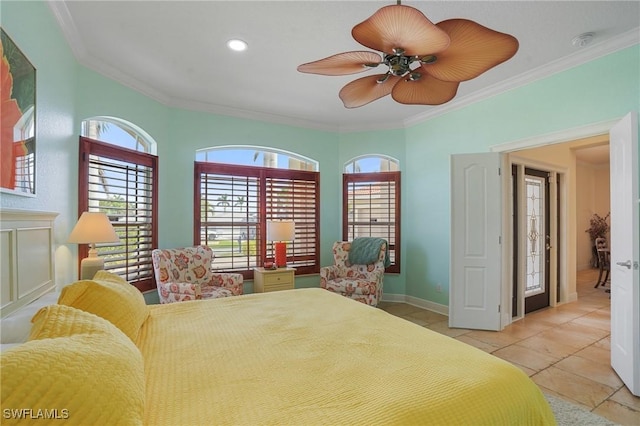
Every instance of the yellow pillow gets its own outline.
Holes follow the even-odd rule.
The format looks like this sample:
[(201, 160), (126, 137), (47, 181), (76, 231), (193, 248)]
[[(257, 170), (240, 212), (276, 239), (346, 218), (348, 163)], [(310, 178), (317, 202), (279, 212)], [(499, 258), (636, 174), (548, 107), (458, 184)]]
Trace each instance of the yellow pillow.
[(37, 340), (64, 337), (68, 337), (81, 334), (90, 335), (97, 335), (104, 334), (122, 339), (132, 347), (137, 349), (121, 330), (105, 319), (98, 316), (70, 306), (57, 304), (53, 304), (42, 308), (31, 318), (32, 326), (28, 340)]
[[(131, 285), (123, 278), (116, 274), (104, 270), (100, 270), (94, 275), (93, 280), (102, 281), (107, 281), (119, 284), (126, 285), (135, 289), (136, 288)], [(137, 289), (135, 290), (140, 293)]]
[(141, 353), (127, 337), (108, 321), (96, 316), (67, 306), (52, 305), (43, 309), (33, 318), (34, 328), (30, 341), (2, 353), (0, 359), (3, 424), (12, 424), (26, 421), (39, 424), (64, 419), (64, 424), (128, 424), (141, 425), (143, 420), (145, 391), (144, 386), (144, 368)]
[(57, 303), (74, 307), (94, 314), (106, 319), (116, 326), (134, 342), (136, 341), (140, 328), (149, 314), (149, 309), (145, 302), (144, 298), (138, 289), (115, 275), (101, 270), (95, 275), (93, 280), (82, 280), (64, 287)]

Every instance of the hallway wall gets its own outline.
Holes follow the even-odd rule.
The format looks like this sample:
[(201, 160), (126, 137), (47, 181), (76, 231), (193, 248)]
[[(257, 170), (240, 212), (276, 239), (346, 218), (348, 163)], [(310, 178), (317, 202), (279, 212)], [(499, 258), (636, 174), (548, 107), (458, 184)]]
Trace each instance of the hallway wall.
[(586, 231), (590, 225), (590, 220), (593, 214), (597, 214), (604, 218), (610, 211), (610, 171), (609, 164), (594, 164), (578, 162), (576, 167), (577, 191), (577, 214), (576, 221), (578, 229), (576, 243), (576, 267), (579, 272), (592, 267), (592, 256), (591, 243), (589, 235)]

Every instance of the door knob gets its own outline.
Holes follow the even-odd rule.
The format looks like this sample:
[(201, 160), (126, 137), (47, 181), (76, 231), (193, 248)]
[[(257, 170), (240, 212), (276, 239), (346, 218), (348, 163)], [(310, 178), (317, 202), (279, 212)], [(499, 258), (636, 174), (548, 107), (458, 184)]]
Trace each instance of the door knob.
[(616, 263), (617, 265), (626, 267), (630, 270), (632, 265), (631, 260), (629, 260), (625, 262), (618, 262)]

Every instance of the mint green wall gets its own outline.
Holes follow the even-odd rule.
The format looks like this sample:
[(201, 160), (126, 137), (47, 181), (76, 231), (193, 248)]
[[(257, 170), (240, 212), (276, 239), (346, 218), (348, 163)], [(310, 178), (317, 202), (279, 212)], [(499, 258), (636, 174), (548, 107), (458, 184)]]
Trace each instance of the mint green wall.
[(70, 282), (78, 273), (74, 261), (77, 256), (77, 246), (66, 243), (66, 239), (77, 218), (77, 153), (75, 107), (77, 64), (47, 4), (42, 2), (15, 2), (3, 0), (0, 9), (0, 25), (36, 68), (36, 197), (27, 197), (4, 193), (0, 193), (0, 208), (7, 208), (58, 212), (55, 231), (56, 283)]
[[(339, 194), (342, 194), (342, 174), (346, 163), (357, 157), (368, 154), (380, 154), (389, 156), (399, 160), (401, 173), (401, 227), (401, 274), (385, 274), (383, 290), (386, 294), (404, 295), (406, 291), (405, 284), (405, 278), (407, 269), (405, 248), (406, 248), (404, 232), (407, 228), (402, 221), (404, 220), (407, 202), (405, 187), (406, 178), (405, 133), (404, 129), (396, 129), (392, 130), (386, 130), (339, 134), (339, 159), (336, 170), (330, 171), (338, 177), (337, 182)], [(342, 210), (342, 201), (341, 197), (335, 202), (335, 207), (339, 216), (337, 233), (341, 240), (342, 224), (341, 220)]]
[[(407, 265), (407, 294), (441, 304), (448, 305), (450, 230), (450, 154), (459, 153), (488, 152), (490, 146), (622, 117), (630, 110), (638, 111), (640, 107), (640, 46), (636, 45), (624, 50), (483, 101), (406, 129), (407, 174), (406, 189), (408, 204), (404, 221)], [(438, 283), (443, 285), (443, 293), (434, 292)]]

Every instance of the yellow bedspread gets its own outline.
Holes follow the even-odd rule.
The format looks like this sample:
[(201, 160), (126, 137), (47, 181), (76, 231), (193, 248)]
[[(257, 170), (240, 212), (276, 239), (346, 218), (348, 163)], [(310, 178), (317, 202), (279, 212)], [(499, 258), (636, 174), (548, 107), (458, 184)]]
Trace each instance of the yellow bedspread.
[(453, 339), (435, 333), (382, 311), (320, 289), (300, 289), (262, 294), (152, 306), (150, 316), (141, 331), (138, 343), (144, 358), (146, 381), (145, 423), (152, 425), (313, 425), (390, 424), (413, 425), (532, 425), (555, 424), (553, 415), (540, 390), (522, 371), (506, 362)]

